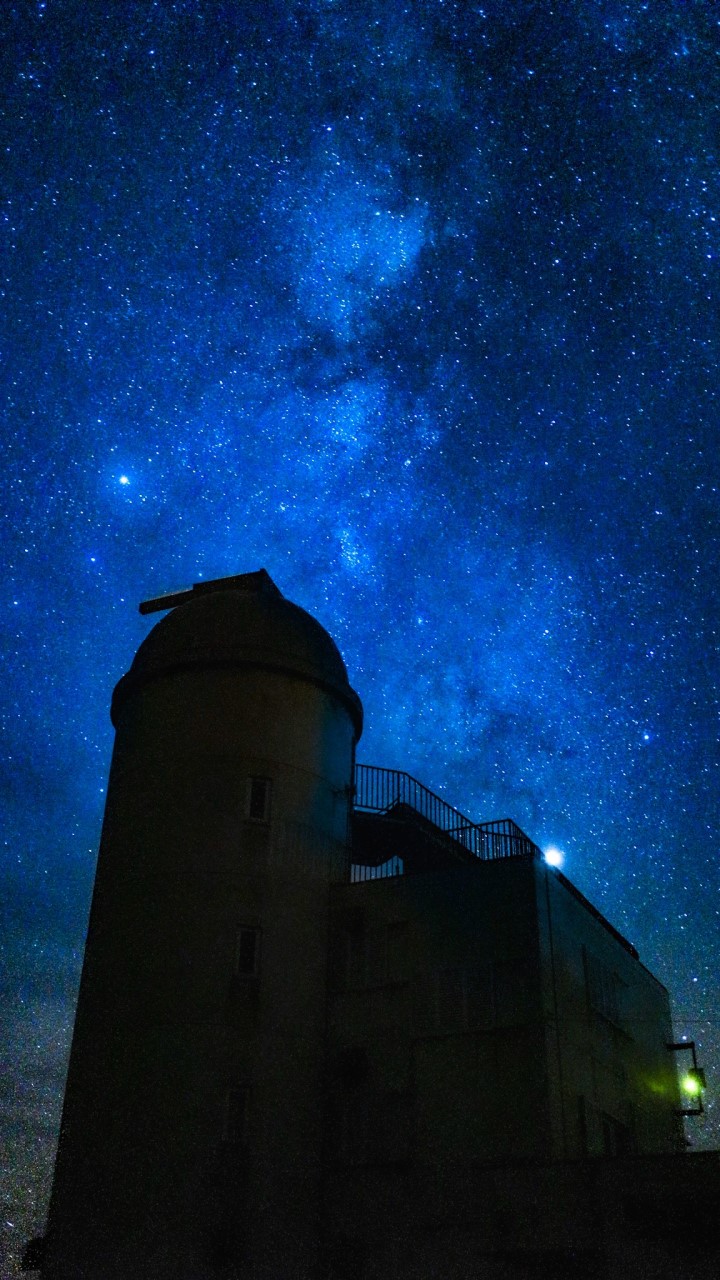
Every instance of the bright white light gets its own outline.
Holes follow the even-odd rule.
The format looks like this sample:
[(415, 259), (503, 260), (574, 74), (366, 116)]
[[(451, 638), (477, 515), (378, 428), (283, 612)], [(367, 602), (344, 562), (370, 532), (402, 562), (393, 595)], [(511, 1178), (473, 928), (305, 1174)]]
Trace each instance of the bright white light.
[(119, 477), (119, 483), (122, 485), (127, 485), (130, 483), (129, 478), (127, 475), (124, 474)]
[(563, 852), (554, 846), (551, 846), (544, 850), (544, 858), (547, 864), (553, 867), (559, 868), (563, 865), (565, 856)]

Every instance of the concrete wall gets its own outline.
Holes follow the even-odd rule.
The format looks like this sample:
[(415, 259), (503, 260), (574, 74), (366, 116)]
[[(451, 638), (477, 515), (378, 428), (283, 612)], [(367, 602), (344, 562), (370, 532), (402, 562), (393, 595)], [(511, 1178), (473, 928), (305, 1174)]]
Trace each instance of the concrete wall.
[(621, 941), (563, 877), (539, 862), (534, 865), (542, 965), (544, 1014), (547, 1031), (547, 1054), (554, 1137), (552, 1154), (559, 1158), (631, 1152), (659, 1154), (683, 1150), (682, 1124), (676, 1113), (680, 1103), (674, 1058), (666, 1048), (672, 1037), (668, 992), (642, 965), (631, 947)]
[[(45, 1278), (198, 1280), (235, 1266), (234, 1274), (305, 1276), (312, 1268), (317, 1247), (321, 1155), (328, 887), (344, 861), (354, 741), (351, 719), (340, 701), (304, 679), (254, 670), (187, 671), (155, 679), (125, 702), (118, 726), (68, 1081), (50, 1219)], [(259, 975), (236, 973), (237, 934), (240, 927), (260, 929)], [(248, 818), (248, 780), (267, 777), (273, 785), (267, 822)]]
[(675, 1280), (679, 1274), (690, 1280), (716, 1280), (720, 1259), (720, 1164), (717, 1152), (696, 1155), (612, 1158), (564, 1162), (500, 1163), (482, 1168), (465, 1167), (451, 1183), (409, 1170), (391, 1177), (387, 1170), (353, 1170), (348, 1178), (347, 1199), (340, 1210), (374, 1225), (364, 1238), (353, 1238), (351, 1230), (338, 1240), (330, 1257), (330, 1280), (385, 1280), (390, 1276), (397, 1280), (538, 1280)]
[[(574, 1161), (579, 1178), (588, 1178), (586, 1156), (604, 1156), (613, 1142), (617, 1152), (659, 1154), (682, 1150), (674, 1063), (666, 1047), (670, 1034), (668, 993), (641, 965), (635, 954), (565, 880), (536, 860), (519, 858), (336, 887), (331, 892), (328, 1161), (327, 1196), (330, 1235), (342, 1253), (367, 1254), (368, 1274), (436, 1274), (409, 1261), (422, 1237), (426, 1251), (438, 1248), (448, 1274), (467, 1275), (468, 1258), (487, 1254), (487, 1231), (497, 1244), (498, 1226), (478, 1219), (468, 1187), (498, 1187), (498, 1169), (507, 1169), (508, 1197), (496, 1206), (511, 1246), (521, 1251), (574, 1248), (558, 1225), (551, 1201), (524, 1171), (548, 1161)], [(593, 1244), (593, 1203), (578, 1199), (573, 1230), (583, 1224), (586, 1274), (605, 1274)], [(496, 1259), (486, 1274), (526, 1274)], [(432, 1222), (438, 1234), (434, 1244), (426, 1235)]]
[[(497, 1158), (528, 1158), (546, 1154), (550, 1140), (534, 883), (528, 863), (518, 860), (333, 888), (332, 895), (330, 981), (335, 988), (330, 1013), (330, 1055), (356, 1049), (367, 1057), (366, 1078), (345, 1090), (341, 1070), (333, 1093), (342, 1133), (337, 1150), (340, 1161), (358, 1162), (353, 1152), (353, 1124), (363, 1145), (362, 1126), (372, 1131), (376, 1122), (361, 1116), (390, 1110), (392, 1093), (405, 1115), (396, 1154), (370, 1152), (367, 1158), (381, 1162), (406, 1159), (436, 1167)], [(387, 1126), (380, 1126), (388, 1147)]]

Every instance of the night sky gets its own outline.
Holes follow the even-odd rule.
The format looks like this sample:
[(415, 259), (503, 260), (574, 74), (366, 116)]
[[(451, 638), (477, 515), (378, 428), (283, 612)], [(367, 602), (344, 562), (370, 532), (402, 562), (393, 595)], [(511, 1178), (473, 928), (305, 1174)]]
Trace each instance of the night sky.
[[(631, 941), (673, 995), (677, 1037), (695, 1038), (712, 1090), (720, 1087), (717, 816), (718, 270), (720, 259), (720, 14), (712, 0), (405, 0), (158, 0), (54, 0), (6, 3), (2, 7), (2, 385), (3, 429), (2, 938), (3, 1095), (5, 1276), (27, 1235), (43, 1229), (111, 747), (110, 693), (153, 621), (138, 617), (138, 601), (200, 580), (265, 567), (285, 594), (317, 616), (338, 642), (367, 713), (360, 760), (408, 770), (478, 821), (511, 815), (537, 843), (564, 851), (564, 871)], [(720, 1108), (712, 1108), (688, 1130), (696, 1146), (717, 1144)]]

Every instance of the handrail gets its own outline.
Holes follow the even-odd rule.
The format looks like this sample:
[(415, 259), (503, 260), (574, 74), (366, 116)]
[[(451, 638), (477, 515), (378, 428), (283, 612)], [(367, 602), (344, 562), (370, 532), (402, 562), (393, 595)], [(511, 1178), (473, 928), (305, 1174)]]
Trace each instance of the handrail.
[(398, 806), (408, 806), (431, 823), (440, 831), (457, 842), (476, 857), (487, 860), (506, 857), (525, 856), (540, 856), (540, 850), (513, 820), (508, 818), (481, 823), (476, 823), (435, 794), (408, 773), (372, 765), (356, 764), (354, 809), (372, 812), (389, 813)]

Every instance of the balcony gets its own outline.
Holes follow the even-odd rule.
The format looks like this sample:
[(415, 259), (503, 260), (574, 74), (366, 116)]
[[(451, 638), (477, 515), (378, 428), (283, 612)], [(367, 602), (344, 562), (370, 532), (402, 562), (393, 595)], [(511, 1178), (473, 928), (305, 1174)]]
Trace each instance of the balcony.
[[(444, 850), (446, 859), (468, 861), (468, 856), (487, 861), (512, 857), (540, 857), (540, 851), (513, 820), (507, 818), (483, 823), (475, 823), (407, 773), (359, 763), (355, 771), (355, 787), (354, 810), (356, 815), (380, 815), (390, 822), (412, 822), (417, 829), (423, 829), (440, 853)], [(405, 866), (405, 859), (396, 853), (383, 861), (378, 861), (379, 854), (367, 856), (366, 841), (362, 841), (366, 854), (361, 863), (357, 857), (357, 841), (352, 862), (351, 879), (355, 881), (400, 875), (411, 868)], [(426, 869), (426, 860), (422, 859), (417, 869)]]

